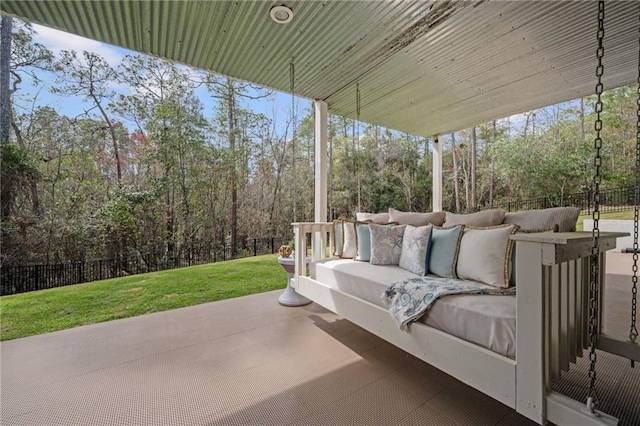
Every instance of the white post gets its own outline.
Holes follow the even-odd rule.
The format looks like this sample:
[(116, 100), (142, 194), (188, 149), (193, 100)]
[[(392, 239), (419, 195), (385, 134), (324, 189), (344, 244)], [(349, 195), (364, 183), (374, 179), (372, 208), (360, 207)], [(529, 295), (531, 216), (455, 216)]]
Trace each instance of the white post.
[(432, 211), (437, 212), (442, 211), (442, 145), (439, 141), (439, 135), (435, 135), (433, 138), (433, 163), (432, 172), (433, 176), (432, 189)]
[[(326, 102), (319, 100), (313, 100), (315, 116), (315, 191), (314, 214), (314, 222), (327, 222), (327, 186), (328, 164), (327, 148), (328, 134), (327, 130), (328, 116), (328, 107)], [(318, 253), (326, 247), (326, 236), (323, 234), (320, 239), (317, 239), (313, 249)]]

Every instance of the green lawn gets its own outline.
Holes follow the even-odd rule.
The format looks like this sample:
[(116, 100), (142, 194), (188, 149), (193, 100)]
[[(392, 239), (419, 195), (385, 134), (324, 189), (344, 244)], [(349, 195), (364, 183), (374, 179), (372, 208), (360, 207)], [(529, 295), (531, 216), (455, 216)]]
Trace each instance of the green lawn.
[[(609, 213), (600, 213), (600, 219), (609, 220), (633, 220), (634, 216), (634, 211), (629, 209), (628, 211)], [(583, 223), (584, 219), (591, 219), (593, 215), (580, 215), (576, 227), (576, 231), (583, 231)]]
[(0, 340), (7, 340), (85, 325), (194, 305), (278, 289), (285, 289), (287, 276), (276, 260), (278, 255), (268, 255), (218, 263), (144, 274), (52, 289), (0, 297)]

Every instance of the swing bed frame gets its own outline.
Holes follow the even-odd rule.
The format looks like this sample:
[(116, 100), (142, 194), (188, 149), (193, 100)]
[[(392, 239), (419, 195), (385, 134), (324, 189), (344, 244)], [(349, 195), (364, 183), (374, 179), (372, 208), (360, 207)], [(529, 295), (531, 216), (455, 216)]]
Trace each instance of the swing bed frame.
[[(617, 424), (617, 419), (605, 414), (594, 416), (584, 409), (584, 404), (551, 390), (552, 381), (560, 378), (561, 372), (567, 371), (589, 345), (589, 294), (591, 245), (592, 237), (587, 231), (566, 233), (516, 234), (511, 237), (515, 244), (516, 306), (516, 360), (512, 359), (418, 322), (412, 324), (409, 332), (401, 331), (387, 310), (307, 276), (304, 249), (295, 252), (295, 272), (292, 284), (297, 292), (333, 312), (512, 408), (540, 424), (550, 421), (556, 424)], [(326, 259), (326, 253), (333, 253), (331, 233), (333, 228), (331, 223), (294, 223), (296, 247), (306, 247), (307, 240), (311, 240), (311, 261)], [(603, 272), (606, 252), (614, 248), (616, 238), (628, 235), (623, 233), (600, 233), (599, 256)], [(601, 290), (598, 302), (600, 318), (604, 303)], [(627, 354), (640, 362), (640, 350)], [(602, 271), (600, 285), (605, 282)], [(609, 342), (621, 343), (610, 337)]]

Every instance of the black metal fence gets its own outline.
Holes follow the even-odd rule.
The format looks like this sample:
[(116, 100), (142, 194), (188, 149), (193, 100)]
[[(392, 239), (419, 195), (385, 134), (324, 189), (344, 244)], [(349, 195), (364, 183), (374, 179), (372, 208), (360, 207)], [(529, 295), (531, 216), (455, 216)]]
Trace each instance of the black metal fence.
[[(175, 253), (163, 252), (149, 253), (141, 255), (112, 259), (54, 264), (4, 267), (0, 268), (0, 295), (7, 295), (58, 287), (142, 273), (165, 270), (216, 262), (230, 260), (232, 253), (230, 244), (191, 246)], [(272, 253), (276, 253), (281, 245), (287, 244), (290, 239), (280, 238), (260, 238), (247, 241), (237, 245), (237, 255), (233, 258), (242, 258)]]
[[(585, 214), (591, 214), (593, 211), (593, 191), (586, 191), (576, 193), (514, 201), (504, 203), (481, 206), (475, 211), (496, 208), (501, 208), (509, 212), (514, 212), (518, 211), (570, 206), (577, 207)], [(606, 213), (632, 210), (634, 205), (635, 195), (635, 191), (634, 187), (620, 187), (600, 190), (600, 212)]]

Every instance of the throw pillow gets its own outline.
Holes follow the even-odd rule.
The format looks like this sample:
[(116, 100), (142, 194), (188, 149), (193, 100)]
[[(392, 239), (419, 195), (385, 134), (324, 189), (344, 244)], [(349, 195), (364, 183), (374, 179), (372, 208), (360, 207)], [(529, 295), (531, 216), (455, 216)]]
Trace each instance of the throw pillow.
[(363, 261), (370, 261), (371, 253), (371, 245), (370, 228), (368, 223), (362, 223), (356, 222), (357, 250), (357, 254), (354, 260)]
[(332, 234), (334, 251), (332, 255), (341, 257), (342, 253), (343, 242), (342, 233), (342, 220), (335, 220), (331, 223), (333, 223), (333, 236)]
[(464, 225), (459, 225), (452, 228), (440, 228), (434, 227), (431, 234), (431, 243), (429, 249), (429, 272), (435, 275), (447, 278), (457, 278), (456, 273), (456, 265), (462, 232), (464, 229)]
[(449, 212), (446, 212), (446, 219), (443, 225), (447, 227), (458, 225), (463, 225), (475, 227), (483, 227), (496, 226), (502, 224), (505, 217), (505, 210), (501, 209), (494, 209), (468, 214), (457, 214)]
[(342, 222), (342, 231), (343, 243), (341, 257), (351, 259), (355, 258), (357, 255), (357, 235), (356, 231), (355, 222), (344, 220)]
[(397, 223), (401, 225), (424, 226), (431, 224), (437, 226), (442, 226), (445, 219), (445, 212), (422, 213), (416, 212), (405, 212), (390, 208), (389, 211), (389, 221)]
[(371, 213), (357, 212), (356, 217), (357, 221), (361, 221), (363, 222), (368, 221), (376, 223), (389, 223), (389, 213)]
[(406, 225), (380, 225), (370, 224), (371, 244), (371, 256), (370, 260), (371, 264), (380, 265), (399, 265), (403, 241), (403, 236)]
[(429, 225), (420, 227), (415, 227), (408, 224), (404, 232), (402, 249), (399, 264), (401, 268), (422, 276), (426, 275), (427, 271), (427, 254), (433, 225)]
[(517, 225), (502, 225), (497, 227), (483, 228), (465, 228), (460, 245), (457, 268), (457, 274), (459, 278), (477, 281), (493, 286), (503, 288), (509, 287), (511, 272), (511, 252), (512, 242), (509, 236), (517, 231)]
[(538, 210), (533, 210), (511, 213), (506, 213), (504, 220), (504, 224), (514, 224), (519, 226), (521, 231), (547, 230), (558, 226), (558, 232), (572, 232), (576, 230), (576, 223), (581, 210), (575, 207), (557, 207)]

